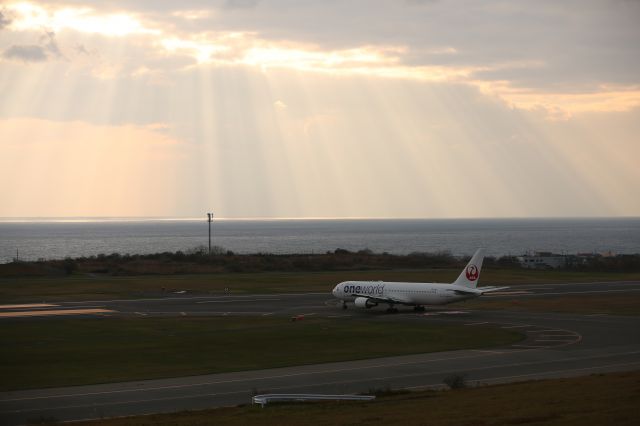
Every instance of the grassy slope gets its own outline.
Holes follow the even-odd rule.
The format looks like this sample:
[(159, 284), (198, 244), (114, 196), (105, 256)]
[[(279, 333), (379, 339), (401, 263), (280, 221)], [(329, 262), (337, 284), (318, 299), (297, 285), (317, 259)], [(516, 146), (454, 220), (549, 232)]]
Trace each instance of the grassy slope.
[(144, 416), (77, 423), (83, 426), (144, 426), (148, 425), (201, 426), (213, 424), (220, 425), (306, 425), (310, 426), (391, 424), (404, 425), (414, 424), (436, 426), (461, 425), (487, 426), (514, 425), (573, 425), (578, 426), (601, 425), (636, 425), (640, 415), (640, 372), (599, 375), (570, 379), (549, 380), (439, 392), (418, 392), (381, 398), (373, 402), (361, 403), (344, 403), (292, 404), (268, 406), (264, 409), (254, 406), (227, 408), (203, 411), (161, 415)]
[[(127, 276), (123, 277), (81, 275), (39, 278), (32, 277), (10, 278), (0, 278), (0, 304), (26, 302), (107, 299), (111, 298), (134, 297), (152, 294), (161, 294), (165, 291), (190, 290), (197, 292), (222, 292), (226, 287), (235, 293), (314, 292), (328, 292), (336, 283), (347, 280), (419, 281), (451, 282), (460, 274), (458, 270), (432, 269), (428, 270), (335, 271), (329, 272), (302, 272), (280, 273), (275, 272), (255, 273), (231, 273), (196, 275)], [(564, 282), (580, 282), (634, 280), (640, 280), (640, 274), (608, 273), (589, 273), (546, 271), (531, 271), (519, 269), (499, 270), (483, 270), (482, 285)]]
[(520, 334), (500, 329), (456, 326), (431, 325), (422, 322), (404, 323), (400, 328), (395, 321), (361, 321), (341, 319), (310, 319), (294, 322), (284, 318), (143, 318), (127, 319), (117, 318), (25, 320), (6, 322), (0, 329), (0, 341), (4, 342), (0, 357), (1, 390), (122, 381), (266, 368), (395, 355), (501, 345), (520, 340)]

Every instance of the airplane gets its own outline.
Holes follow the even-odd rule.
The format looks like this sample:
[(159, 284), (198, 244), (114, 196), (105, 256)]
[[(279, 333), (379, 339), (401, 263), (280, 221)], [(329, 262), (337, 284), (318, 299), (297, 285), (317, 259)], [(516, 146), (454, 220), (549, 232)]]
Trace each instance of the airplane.
[(390, 305), (386, 312), (394, 313), (398, 312), (394, 305), (402, 305), (413, 306), (415, 311), (424, 311), (424, 305), (442, 305), (475, 298), (487, 293), (502, 290), (509, 287), (477, 287), (484, 256), (483, 249), (478, 249), (455, 281), (449, 284), (443, 283), (391, 282), (375, 281), (347, 281), (337, 284), (332, 291), (333, 295), (342, 301), (342, 308), (347, 310), (347, 302), (353, 302), (356, 307), (363, 308), (371, 308), (380, 304)]

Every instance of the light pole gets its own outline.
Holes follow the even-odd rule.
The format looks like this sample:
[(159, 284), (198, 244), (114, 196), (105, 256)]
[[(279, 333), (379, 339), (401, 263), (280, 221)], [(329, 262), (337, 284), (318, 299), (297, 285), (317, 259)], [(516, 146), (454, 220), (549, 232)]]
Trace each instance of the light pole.
[(213, 213), (207, 213), (208, 221), (208, 251), (210, 257), (211, 255), (211, 225), (213, 218)]

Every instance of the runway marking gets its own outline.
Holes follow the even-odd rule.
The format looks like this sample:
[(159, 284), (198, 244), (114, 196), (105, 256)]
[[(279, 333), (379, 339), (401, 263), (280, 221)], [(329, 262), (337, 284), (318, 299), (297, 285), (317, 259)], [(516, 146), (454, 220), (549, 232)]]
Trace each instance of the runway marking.
[[(185, 297), (159, 297), (151, 298), (129, 299), (94, 300), (90, 301), (74, 301), (60, 302), (58, 303), (70, 304), (93, 303), (131, 302), (154, 301), (162, 302), (160, 301), (179, 301), (198, 300), (207, 299), (240, 298), (246, 298), (251, 297), (255, 298), (266, 297), (273, 297), (273, 294), (252, 294), (250, 295), (230, 295), (226, 296), (222, 295), (216, 296), (217, 295)], [(310, 293), (279, 293), (276, 295), (280, 297), (289, 296), (298, 296), (321, 295), (329, 295), (329, 292), (324, 292), (318, 293), (312, 292)]]
[(552, 334), (550, 335), (542, 335), (538, 337), (576, 337), (576, 335), (574, 334)]
[[(612, 285), (618, 285), (640, 284), (640, 281), (596, 281), (594, 282), (578, 282), (562, 283), (558, 283), (540, 284), (546, 286), (561, 286), (582, 285), (597, 285), (601, 284)], [(517, 286), (526, 286), (526, 284), (521, 284)], [(538, 285), (536, 284), (528, 284), (531, 285)]]
[[(521, 296), (534, 296), (557, 295), (580, 294), (604, 293), (621, 292), (640, 291), (640, 288), (633, 288), (629, 289), (622, 289), (600, 290), (573, 291), (558, 292), (536, 293), (525, 294), (521, 294)], [(490, 293), (489, 293), (483, 297), (490, 297)], [(499, 295), (496, 297), (500, 297)]]
[(489, 322), (476, 322), (478, 323), (473, 323), (463, 324), (466, 326), (471, 326), (480, 325), (489, 324)]
[[(95, 408), (100, 407), (122, 405), (151, 402), (186, 399), (211, 396), (216, 396), (238, 394), (247, 394), (246, 389), (241, 391), (221, 392), (179, 396), (166, 397), (160, 398), (146, 399), (112, 402), (97, 404), (93, 403), (89, 404), (72, 405), (66, 406), (61, 406), (43, 409), (44, 408), (35, 408), (15, 410), (6, 411), (5, 413), (9, 413), (13, 414), (47, 410), (54, 409), (59, 410), (70, 409), (85, 408), (90, 407)], [(89, 418), (88, 420), (96, 420), (96, 418)], [(83, 420), (73, 420), (74, 422)]]
[(90, 314), (111, 313), (116, 311), (104, 309), (64, 309), (62, 310), (51, 310), (29, 311), (5, 312), (0, 312), (0, 318), (26, 317), (39, 316), (73, 315), (85, 315)]
[[(545, 342), (553, 342), (558, 344), (547, 344), (543, 346), (538, 346), (521, 344), (511, 345), (514, 347), (527, 347), (531, 349), (547, 348), (548, 349), (562, 347), (578, 343), (582, 340), (582, 335), (574, 331), (561, 329), (545, 329), (541, 330), (525, 330), (534, 339), (532, 343)], [(543, 334), (545, 333), (564, 333), (562, 334)], [(556, 337), (560, 339), (548, 339)], [(573, 339), (566, 339), (571, 338)]]
[(466, 315), (471, 313), (468, 311), (429, 311), (431, 312), (420, 313), (416, 315), (419, 316), (430, 316), (449, 315)]
[(147, 314), (145, 313), (139, 312), (135, 312), (133, 313), (141, 316), (147, 316)]
[[(190, 314), (195, 316), (200, 315), (200, 316), (209, 315), (233, 314), (262, 315), (268, 312), (261, 311), (188, 311), (190, 312), (182, 311), (154, 311), (148, 313), (154, 316), (158, 316), (181, 315), (188, 315)], [(136, 312), (122, 311), (117, 311), (117, 313), (122, 314), (136, 314)]]
[(640, 284), (640, 281), (600, 281), (598, 282), (567, 282), (563, 283), (541, 284), (542, 285), (534, 284), (515, 284), (509, 287), (511, 289), (536, 290), (559, 289), (568, 288), (577, 286), (588, 285), (600, 285), (604, 287), (619, 286), (627, 286), (636, 285)]
[(536, 346), (532, 345), (523, 345), (515, 344), (511, 346), (514, 347), (529, 348), (533, 349), (548, 348), (550, 348), (550, 347), (545, 345), (539, 346), (541, 345)]
[[(509, 319), (515, 321), (526, 315), (527, 319), (562, 321), (585, 322), (609, 323), (619, 320), (614, 317), (590, 318), (585, 315), (575, 314), (575, 316), (571, 316), (559, 314), (556, 316), (549, 316), (554, 314), (550, 312), (528, 312), (506, 311), (489, 311), (494, 315), (498, 315), (502, 317), (507, 317), (504, 319)], [(626, 317), (621, 319), (627, 319)]]
[(56, 307), (60, 305), (41, 303), (38, 304), (18, 304), (0, 305), (0, 309), (16, 309), (27, 308), (25, 309), (34, 308), (41, 308)]
[[(534, 290), (547, 290), (557, 288), (552, 286), (540, 287), (532, 287), (524, 286), (524, 288), (527, 289), (523, 291)], [(522, 287), (520, 286), (513, 286), (510, 288), (516, 289)], [(566, 284), (561, 284), (564, 285)]]
[(535, 327), (535, 325), (515, 325), (513, 326), (506, 326), (500, 327), (504, 329), (519, 328), (524, 328)]
[(195, 303), (197, 304), (220, 303), (226, 303), (243, 302), (247, 302), (268, 301), (279, 301), (283, 299), (275, 298), (262, 298), (260, 299), (250, 299), (234, 300), (236, 299), (228, 300), (221, 300), (201, 301)]
[(262, 314), (262, 316), (267, 316), (274, 315), (274, 312), (270, 312)]

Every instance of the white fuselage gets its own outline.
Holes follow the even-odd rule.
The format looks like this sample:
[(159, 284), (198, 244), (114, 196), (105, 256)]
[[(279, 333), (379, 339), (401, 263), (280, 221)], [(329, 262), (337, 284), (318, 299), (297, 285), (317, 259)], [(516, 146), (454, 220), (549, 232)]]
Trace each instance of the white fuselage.
[[(346, 281), (336, 285), (332, 292), (335, 297), (344, 301), (353, 301), (359, 297), (369, 297), (373, 300), (377, 299), (392, 299), (402, 304), (413, 305), (441, 305), (477, 297), (481, 294), (468, 294), (469, 289), (457, 285), (441, 283), (388, 282), (376, 281)], [(467, 294), (461, 294), (455, 290), (464, 290)]]

